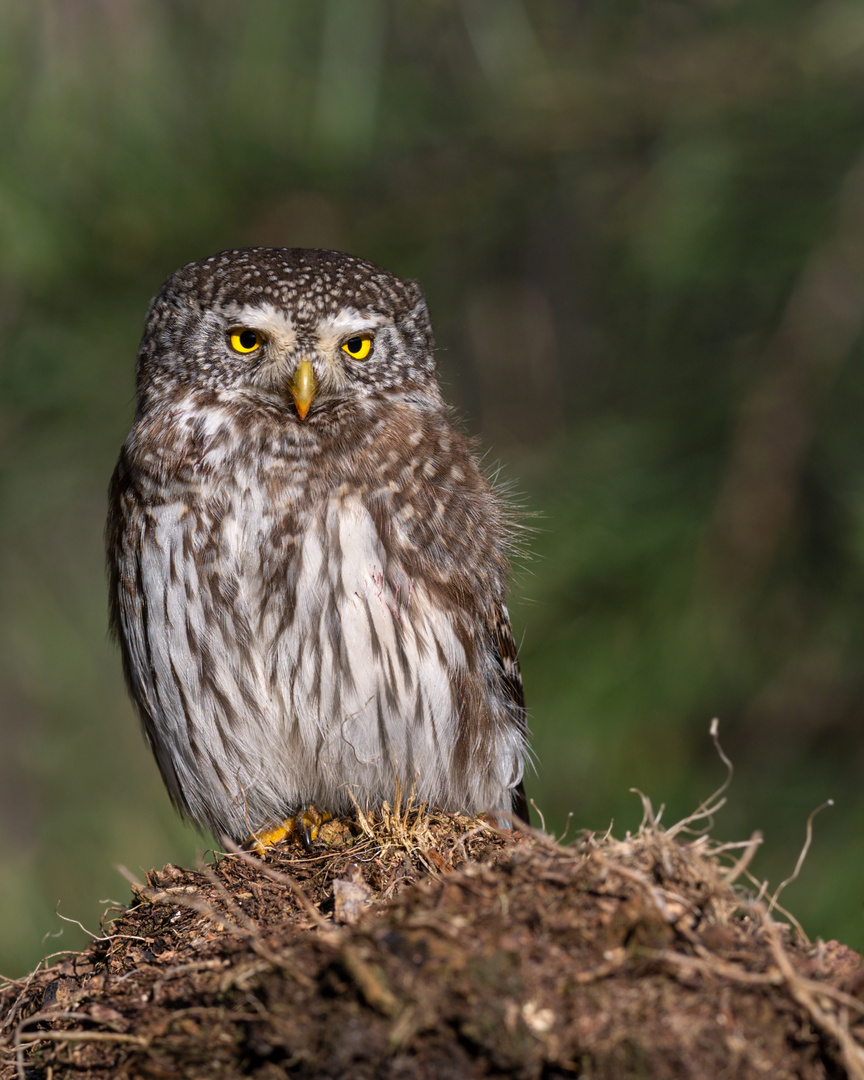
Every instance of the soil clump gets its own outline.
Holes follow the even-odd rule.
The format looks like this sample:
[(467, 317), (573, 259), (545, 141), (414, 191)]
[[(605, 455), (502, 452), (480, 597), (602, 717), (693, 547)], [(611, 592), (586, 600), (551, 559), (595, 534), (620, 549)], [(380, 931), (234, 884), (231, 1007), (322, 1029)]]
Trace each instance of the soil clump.
[(409, 810), (370, 820), (328, 822), (311, 852), (291, 840), (259, 857), (245, 852), (227, 852), (194, 870), (168, 865), (134, 886), (129, 908), (111, 912), (104, 934), (83, 951), (0, 987), (0, 1078), (55, 1078), (276, 1077), (435, 1080), (505, 1076), (527, 1080), (726, 1077), (819, 1080), (864, 1076), (864, 972), (859, 955), (837, 942), (810, 944), (795, 923), (775, 920), (765, 900), (734, 885), (744, 872), (753, 846), (730, 849), (677, 829), (663, 830), (649, 817), (638, 833), (620, 840), (590, 833), (565, 846), (541, 834), (497, 829), (484, 821)]

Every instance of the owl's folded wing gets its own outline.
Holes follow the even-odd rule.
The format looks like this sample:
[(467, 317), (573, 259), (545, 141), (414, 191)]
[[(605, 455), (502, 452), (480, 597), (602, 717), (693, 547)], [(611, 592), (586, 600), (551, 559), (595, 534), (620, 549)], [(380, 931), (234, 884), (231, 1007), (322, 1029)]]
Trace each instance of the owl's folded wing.
[[(496, 605), (493, 613), (491, 629), (495, 657), (499, 665), (501, 682), (508, 700), (511, 705), (511, 714), (523, 733), (527, 737), (527, 718), (523, 683), (518, 658), (518, 653), (506, 605), (502, 603)], [(524, 787), (524, 783), (521, 779), (513, 790), (513, 803), (512, 807), (514, 815), (529, 825), (530, 817)]]

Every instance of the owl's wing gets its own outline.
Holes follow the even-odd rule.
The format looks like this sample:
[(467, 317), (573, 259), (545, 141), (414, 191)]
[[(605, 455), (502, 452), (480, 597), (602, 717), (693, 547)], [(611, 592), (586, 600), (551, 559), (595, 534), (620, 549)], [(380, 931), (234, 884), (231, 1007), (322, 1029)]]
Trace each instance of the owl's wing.
[[(492, 623), (492, 637), (495, 656), (500, 668), (501, 681), (507, 697), (512, 704), (512, 713), (523, 734), (527, 734), (527, 723), (524, 690), (516, 646), (508, 612), (506, 606), (502, 603), (495, 606)], [(530, 817), (524, 787), (524, 782), (520, 780), (519, 784), (513, 789), (513, 800), (512, 809), (515, 816), (530, 825)]]

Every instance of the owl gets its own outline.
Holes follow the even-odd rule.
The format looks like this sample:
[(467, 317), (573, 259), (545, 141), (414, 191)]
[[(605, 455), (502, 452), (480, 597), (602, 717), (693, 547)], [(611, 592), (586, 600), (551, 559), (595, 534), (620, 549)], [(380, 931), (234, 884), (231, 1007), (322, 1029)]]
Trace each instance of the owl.
[(393, 803), (399, 792), (443, 811), (527, 817), (522, 781), (526, 752), (526, 720), (521, 678), (505, 598), (510, 540), (515, 526), (510, 508), (483, 473), (470, 439), (451, 423), (437, 383), (428, 310), (420, 287), (358, 257), (322, 250), (252, 248), (223, 252), (185, 266), (168, 279), (151, 304), (138, 357), (136, 415), (111, 481), (107, 533), (111, 627), (120, 645), (128, 686), (171, 799), (186, 818), (222, 838), (276, 837), (310, 807), (330, 816)]

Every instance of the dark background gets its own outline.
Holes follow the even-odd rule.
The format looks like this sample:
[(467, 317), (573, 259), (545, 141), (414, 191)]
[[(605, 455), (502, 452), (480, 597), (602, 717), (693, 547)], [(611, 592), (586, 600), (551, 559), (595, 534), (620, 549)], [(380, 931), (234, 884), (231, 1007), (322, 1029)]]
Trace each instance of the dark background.
[(85, 940), (54, 911), (97, 929), (103, 901), (129, 897), (118, 862), (138, 876), (151, 865), (190, 860), (208, 843), (177, 822), (140, 735), (107, 634), (102, 539), (106, 485), (133, 413), (133, 362), (148, 299), (176, 266), (226, 247), (254, 244), (337, 247), (423, 282), (437, 331), (443, 387), (514, 487), (535, 530), (512, 592), (538, 766), (529, 788), (551, 828), (632, 829), (642, 818), (635, 786), (666, 807), (665, 823), (686, 815), (725, 775), (707, 732), (714, 715), (737, 772), (714, 835), (733, 842), (761, 828), (767, 840), (752, 869), (775, 887), (795, 866), (809, 812), (830, 796), (801, 876), (782, 896), (810, 933), (862, 946), (864, 634), (864, 392), (864, 7), (855, 0), (414, 0), (58, 0), (21, 4), (0, 3), (0, 972), (19, 976), (42, 955)]

